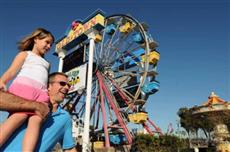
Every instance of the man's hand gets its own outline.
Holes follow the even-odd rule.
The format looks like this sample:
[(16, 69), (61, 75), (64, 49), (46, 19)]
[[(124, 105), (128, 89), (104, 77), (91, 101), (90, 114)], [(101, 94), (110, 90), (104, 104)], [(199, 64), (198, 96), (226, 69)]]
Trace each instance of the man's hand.
[(45, 120), (48, 115), (50, 111), (49, 107), (47, 107), (49, 106), (43, 103), (35, 102), (37, 103), (35, 107), (35, 111), (34, 112), (40, 117), (44, 120)]

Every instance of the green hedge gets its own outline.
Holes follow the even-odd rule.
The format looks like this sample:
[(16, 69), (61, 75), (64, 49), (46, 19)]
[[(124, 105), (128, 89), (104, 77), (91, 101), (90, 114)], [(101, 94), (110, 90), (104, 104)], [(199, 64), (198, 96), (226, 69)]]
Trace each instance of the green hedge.
[(189, 152), (188, 148), (189, 144), (187, 139), (181, 139), (176, 136), (168, 135), (161, 136), (157, 137), (155, 136), (144, 134), (139, 134), (141, 135), (137, 135), (133, 143), (131, 150), (131, 152)]

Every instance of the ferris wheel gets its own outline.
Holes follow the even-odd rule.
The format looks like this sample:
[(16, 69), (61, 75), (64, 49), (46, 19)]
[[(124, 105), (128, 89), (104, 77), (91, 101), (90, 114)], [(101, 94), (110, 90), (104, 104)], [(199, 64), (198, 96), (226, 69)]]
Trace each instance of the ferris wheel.
[[(126, 126), (130, 123), (140, 124), (151, 134), (155, 132), (162, 134), (160, 130), (148, 117), (148, 113), (145, 110), (145, 105), (148, 97), (158, 91), (159, 87), (159, 82), (155, 80), (157, 73), (157, 65), (160, 55), (156, 50), (157, 44), (148, 32), (148, 27), (146, 23), (141, 23), (134, 18), (128, 15), (118, 14), (105, 17), (103, 12), (97, 11), (84, 21), (74, 21), (68, 29), (66, 36), (57, 42), (56, 51), (60, 59), (59, 70), (65, 72), (70, 78), (71, 90), (63, 106), (70, 112), (78, 126), (84, 126), (84, 118), (86, 114), (87, 82), (86, 78), (89, 73), (90, 49), (93, 49), (92, 68), (92, 74), (90, 104), (90, 128), (89, 133), (91, 141), (95, 143), (101, 141), (103, 146), (108, 147), (114, 144), (119, 144), (123, 143), (128, 144), (132, 143), (133, 136), (130, 129)], [(94, 43), (90, 44), (90, 39), (93, 39)], [(153, 125), (154, 131), (148, 127)]]

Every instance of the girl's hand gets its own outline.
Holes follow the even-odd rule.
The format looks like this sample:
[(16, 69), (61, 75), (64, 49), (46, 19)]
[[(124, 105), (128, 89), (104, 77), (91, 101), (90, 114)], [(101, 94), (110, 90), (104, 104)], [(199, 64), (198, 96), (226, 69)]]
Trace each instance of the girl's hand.
[(2, 80), (1, 78), (0, 80), (0, 90), (3, 91), (7, 91), (7, 88), (5, 84)]

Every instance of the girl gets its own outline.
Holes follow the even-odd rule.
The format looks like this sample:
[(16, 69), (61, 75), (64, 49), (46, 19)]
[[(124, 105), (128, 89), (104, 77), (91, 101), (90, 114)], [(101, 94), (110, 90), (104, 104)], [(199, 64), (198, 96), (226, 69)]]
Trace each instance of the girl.
[[(26, 37), (20, 41), (18, 47), (20, 51), (16, 57), (7, 71), (3, 75), (0, 79), (0, 90), (6, 90), (6, 84), (12, 79), (16, 76), (15, 80), (13, 81), (8, 90), (11, 93), (16, 95), (30, 100), (34, 100), (38, 102), (42, 102), (48, 104), (49, 100), (47, 92), (47, 85), (49, 68), (50, 64), (44, 59), (44, 55), (49, 51), (54, 41), (54, 36), (48, 31), (42, 28), (38, 28), (30, 35)], [(17, 128), (24, 122), (28, 119), (28, 124), (25, 135), (23, 140), (22, 151), (34, 151), (39, 135), (39, 131), (42, 123), (42, 119), (37, 115), (33, 113), (12, 113), (9, 117), (4, 123), (0, 125), (0, 146), (4, 144), (4, 143)]]

